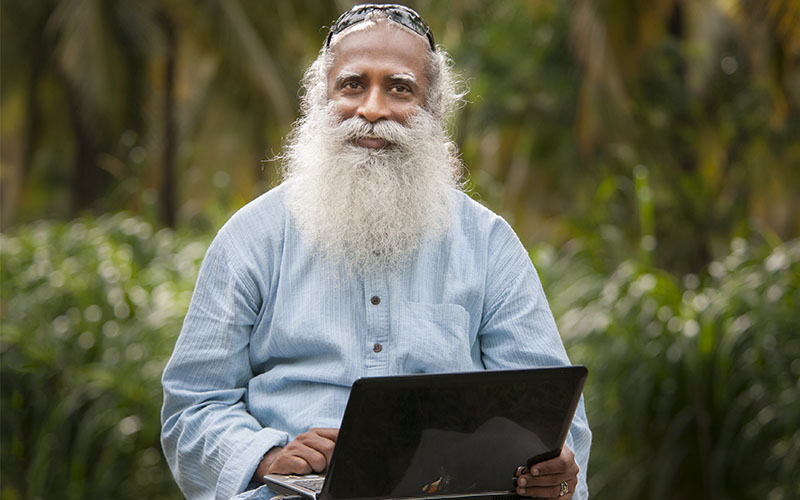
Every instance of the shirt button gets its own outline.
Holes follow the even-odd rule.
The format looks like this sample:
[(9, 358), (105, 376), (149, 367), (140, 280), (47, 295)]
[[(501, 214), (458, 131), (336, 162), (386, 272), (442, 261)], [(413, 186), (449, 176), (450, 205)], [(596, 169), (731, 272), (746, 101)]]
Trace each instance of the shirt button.
[(382, 345), (379, 343), (375, 343), (373, 347), (373, 351), (376, 353), (378, 353), (382, 351)]
[(371, 304), (376, 305), (380, 304), (381, 301), (379, 297), (378, 296), (374, 296), (370, 298)]

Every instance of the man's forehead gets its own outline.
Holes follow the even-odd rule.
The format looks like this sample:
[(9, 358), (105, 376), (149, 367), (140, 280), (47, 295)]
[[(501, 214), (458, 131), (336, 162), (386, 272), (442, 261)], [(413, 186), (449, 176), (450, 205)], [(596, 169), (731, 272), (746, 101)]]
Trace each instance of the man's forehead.
[(346, 35), (354, 33), (359, 31), (363, 31), (376, 26), (377, 20), (373, 19), (369, 19), (362, 22), (349, 27), (344, 30), (335, 38), (329, 43), (328, 50), (333, 50), (337, 46), (339, 41), (345, 37)]
[(363, 71), (368, 67), (382, 66), (388, 68), (392, 74), (405, 74), (420, 79), (429, 57), (429, 50), (424, 39), (402, 27), (383, 22), (376, 22), (362, 29), (347, 32), (338, 37), (335, 44), (331, 49), (333, 60), (333, 72), (330, 76), (336, 76), (343, 71)]

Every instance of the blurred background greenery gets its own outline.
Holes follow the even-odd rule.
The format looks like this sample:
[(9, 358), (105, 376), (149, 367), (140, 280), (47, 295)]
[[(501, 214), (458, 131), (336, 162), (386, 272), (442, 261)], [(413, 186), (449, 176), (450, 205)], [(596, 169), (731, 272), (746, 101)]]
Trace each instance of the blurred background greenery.
[[(593, 499), (800, 499), (800, 403), (800, 45), (800, 0), (457, 0), (408, 2), (422, 13), (470, 86), (468, 101), (453, 120), (453, 133), (471, 173), (467, 183), (474, 196), (512, 222), (539, 269), (572, 360), (590, 367), (585, 400), (595, 438), (588, 478)], [(234, 210), (279, 182), (279, 165), (272, 161), (297, 114), (297, 82), (321, 45), (327, 25), (354, 2), (299, 0), (0, 0), (0, 288), (1, 496), (5, 499), (61, 498), (180, 499), (159, 448), (160, 373), (174, 343), (204, 250), (216, 230)]]

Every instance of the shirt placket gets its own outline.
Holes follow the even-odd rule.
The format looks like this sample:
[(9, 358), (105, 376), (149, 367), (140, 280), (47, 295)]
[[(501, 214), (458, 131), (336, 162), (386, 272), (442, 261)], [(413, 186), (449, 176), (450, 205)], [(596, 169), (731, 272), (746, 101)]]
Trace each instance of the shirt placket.
[(366, 315), (367, 327), (365, 371), (367, 376), (380, 376), (388, 374), (388, 345), (390, 325), (388, 283), (384, 276), (377, 274), (372, 274), (365, 279), (364, 307), (366, 308)]

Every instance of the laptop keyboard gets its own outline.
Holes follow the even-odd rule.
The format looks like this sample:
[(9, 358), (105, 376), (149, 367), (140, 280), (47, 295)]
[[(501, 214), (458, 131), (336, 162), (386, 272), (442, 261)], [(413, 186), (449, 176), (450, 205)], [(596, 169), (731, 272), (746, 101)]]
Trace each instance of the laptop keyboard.
[(324, 482), (325, 478), (317, 478), (313, 479), (301, 479), (293, 481), (294, 485), (300, 486), (313, 491), (320, 492), (322, 489)]

